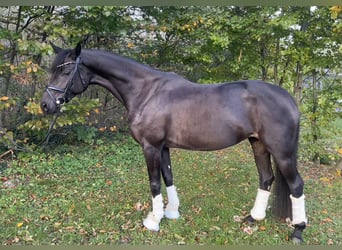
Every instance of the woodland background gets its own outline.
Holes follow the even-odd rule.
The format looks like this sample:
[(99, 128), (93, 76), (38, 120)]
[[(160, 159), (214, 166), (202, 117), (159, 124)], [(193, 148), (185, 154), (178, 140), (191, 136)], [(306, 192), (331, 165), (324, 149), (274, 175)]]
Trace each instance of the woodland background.
[[(159, 233), (147, 231), (141, 223), (152, 207), (146, 165), (140, 146), (129, 136), (126, 120), (126, 111), (113, 96), (100, 87), (92, 86), (80, 97), (63, 106), (63, 113), (57, 117), (43, 115), (39, 105), (42, 92), (48, 83), (49, 67), (54, 56), (50, 41), (63, 48), (72, 48), (82, 40), (84, 47), (112, 51), (162, 70), (175, 72), (195, 82), (202, 83), (226, 82), (242, 79), (261, 79), (286, 88), (296, 100), (301, 112), (301, 125), (298, 168), (305, 182), (306, 209), (309, 222), (303, 234), (305, 245), (342, 245), (341, 189), (342, 123), (342, 8), (338, 6), (326, 7), (239, 7), (189, 6), (185, 7), (83, 6), (39, 6), (33, 7), (12, 6), (0, 8), (0, 245), (105, 245), (114, 244), (151, 245), (291, 245), (290, 235), (292, 228), (269, 213), (265, 220), (251, 227), (241, 221), (249, 212), (253, 204), (258, 186), (258, 176), (252, 151), (247, 141), (227, 149), (210, 152), (199, 152), (171, 149), (174, 179), (181, 199), (180, 220), (162, 220)], [(47, 138), (47, 131), (54, 120), (54, 127)]]
[[(49, 42), (53, 42), (62, 47), (74, 47), (78, 41), (83, 41), (84, 47), (112, 51), (165, 71), (173, 71), (195, 82), (204, 83), (226, 82), (242, 79), (261, 79), (283, 87), (294, 96), (302, 113), (301, 122), (300, 159), (328, 164), (335, 163), (341, 158), (342, 71), (342, 37), (341, 6), (327, 7), (237, 7), (189, 6), (185, 7), (81, 6), (39, 6), (33, 7), (11, 6), (0, 8), (0, 154), (5, 155), (13, 152), (32, 149), (43, 141), (51, 122), (51, 117), (44, 116), (39, 106), (40, 97), (48, 82), (49, 66), (53, 57), (53, 52)], [(109, 93), (98, 87), (92, 87), (87, 92), (64, 107), (64, 112), (57, 120), (50, 140), (61, 142), (76, 140), (81, 142), (92, 143), (98, 132), (112, 132), (125, 133), (127, 129), (125, 121), (125, 110)]]

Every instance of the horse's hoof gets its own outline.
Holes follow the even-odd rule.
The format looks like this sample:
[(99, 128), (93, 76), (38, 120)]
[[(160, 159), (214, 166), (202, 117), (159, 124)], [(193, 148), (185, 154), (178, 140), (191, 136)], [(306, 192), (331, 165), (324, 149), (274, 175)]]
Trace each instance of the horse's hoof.
[(300, 237), (301, 238), (296, 237), (292, 237), (292, 240), (295, 245), (301, 245), (303, 243), (303, 239)]
[(159, 229), (159, 223), (156, 223), (150, 220), (146, 219), (143, 222), (143, 224), (148, 230), (153, 231), (159, 231), (160, 227)]
[(148, 230), (153, 231), (159, 231), (160, 227), (159, 229), (159, 221), (161, 220), (157, 220), (153, 214), (151, 213), (146, 217), (148, 218), (144, 219), (143, 224)]
[(304, 223), (296, 224), (295, 227), (294, 231), (291, 236), (291, 237), (294, 244), (299, 245), (297, 244), (302, 244), (303, 242), (302, 233), (306, 226), (307, 225), (303, 222)]
[(178, 219), (180, 216), (179, 212), (177, 211), (179, 210), (165, 210), (165, 213), (164, 214), (166, 218), (171, 219)]
[(255, 223), (256, 221), (251, 215), (247, 215), (249, 216), (245, 217), (244, 222), (248, 223), (248, 225), (251, 225)]

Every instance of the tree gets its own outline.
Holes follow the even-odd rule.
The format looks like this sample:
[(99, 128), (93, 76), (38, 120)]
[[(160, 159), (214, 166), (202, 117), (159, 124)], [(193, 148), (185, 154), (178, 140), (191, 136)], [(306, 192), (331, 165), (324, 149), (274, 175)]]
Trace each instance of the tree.
[[(150, 7), (84, 6), (53, 6), (17, 7), (1, 7), (0, 22), (0, 83), (0, 97), (10, 98), (2, 103), (0, 127), (21, 134), (18, 124), (33, 124), (41, 129), (50, 125), (40, 113), (39, 96), (46, 85), (48, 68), (53, 53), (48, 41), (52, 41), (63, 47), (73, 47), (78, 41), (84, 41), (84, 47), (109, 50), (128, 56), (162, 70), (176, 72), (195, 82), (207, 83), (232, 81), (242, 79), (261, 79), (284, 87), (295, 97), (302, 110), (303, 145), (310, 148), (311, 159), (317, 159), (320, 154), (319, 149), (326, 145), (321, 138), (324, 130), (338, 115), (335, 111), (341, 80), (341, 27), (339, 7), (269, 7), (211, 6), (203, 7), (189, 6), (183, 7), (167, 6)], [(82, 98), (97, 99), (103, 104), (101, 112), (94, 112), (86, 120), (92, 123), (97, 122), (99, 127), (109, 127), (122, 120), (124, 112), (120, 105), (112, 96), (102, 89), (92, 87), (92, 91), (86, 92)], [(60, 124), (70, 124), (70, 116), (60, 117)], [(77, 112), (70, 103), (70, 112)], [(23, 131), (25, 126), (19, 126)]]

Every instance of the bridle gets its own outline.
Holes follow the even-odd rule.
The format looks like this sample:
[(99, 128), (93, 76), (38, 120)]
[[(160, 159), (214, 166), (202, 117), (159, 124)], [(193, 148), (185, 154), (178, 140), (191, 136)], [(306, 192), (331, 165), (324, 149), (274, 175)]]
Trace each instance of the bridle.
[[(75, 66), (73, 70), (71, 78), (69, 79), (65, 88), (60, 88), (52, 86), (48, 86), (47, 85), (46, 90), (49, 96), (53, 99), (55, 103), (58, 107), (61, 105), (70, 101), (70, 90), (73, 84), (74, 79), (77, 73), (81, 81), (84, 90), (85, 88), (86, 90), (86, 84), (82, 75), (79, 69), (81, 58), (77, 57), (75, 62), (69, 61), (71, 62), (66, 62), (57, 66), (57, 68), (60, 68), (70, 64), (75, 64)], [(60, 97), (56, 98), (52, 93), (52, 91), (64, 94)]]

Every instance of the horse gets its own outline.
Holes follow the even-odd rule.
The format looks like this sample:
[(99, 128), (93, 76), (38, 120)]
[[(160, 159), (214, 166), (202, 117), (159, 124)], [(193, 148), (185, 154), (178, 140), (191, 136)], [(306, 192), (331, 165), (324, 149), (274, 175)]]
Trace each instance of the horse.
[[(218, 150), (232, 146), (246, 139), (250, 142), (253, 151), (259, 177), (259, 186), (257, 190), (254, 205), (245, 219), (247, 223), (255, 223), (265, 218), (272, 185), (275, 181), (274, 214), (281, 218), (291, 218), (291, 223), (294, 229), (291, 237), (295, 243), (303, 243), (302, 233), (306, 226), (307, 220), (305, 208), (304, 183), (297, 169), (297, 154), (300, 114), (293, 98), (286, 90), (273, 84), (257, 80), (247, 80), (215, 84), (200, 84), (192, 82), (173, 72), (163, 72), (129, 58), (107, 51), (91, 49), (83, 49), (80, 43), (74, 48), (64, 49), (50, 43), (56, 55), (51, 65), (49, 83), (42, 96), (41, 107), (45, 114), (58, 113), (63, 105), (86, 90), (89, 85), (95, 84), (103, 87), (113, 94), (127, 110), (127, 119), (132, 137), (141, 145), (146, 162), (152, 198), (152, 210), (142, 222), (148, 230), (159, 231), (162, 218), (176, 219), (180, 217), (179, 208), (180, 204), (176, 188), (174, 184), (170, 156), (170, 148), (205, 151)], [(168, 202), (165, 207), (161, 191), (161, 176), (165, 183)]]

